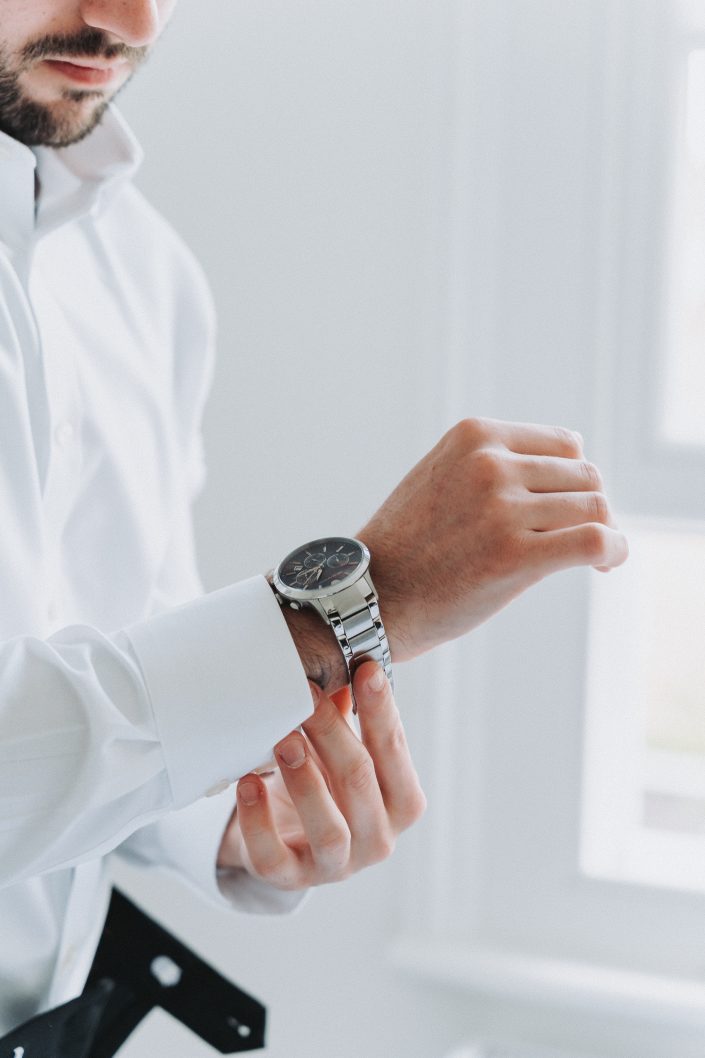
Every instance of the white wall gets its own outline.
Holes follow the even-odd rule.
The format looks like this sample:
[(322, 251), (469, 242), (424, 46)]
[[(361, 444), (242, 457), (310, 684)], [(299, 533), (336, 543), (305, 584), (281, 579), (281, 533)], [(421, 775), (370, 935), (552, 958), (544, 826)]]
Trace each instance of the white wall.
[[(196, 514), (203, 577), (209, 589), (269, 567), (296, 542), (330, 531), (353, 532), (444, 428), (437, 375), (449, 122), (448, 90), (449, 6), (436, 0), (238, 0), (184, 0), (152, 61), (127, 92), (121, 105), (148, 152), (140, 184), (197, 252), (212, 282), (220, 316), (220, 360), (205, 427), (211, 478)], [(413, 840), (409, 835), (392, 860), (341, 886), (317, 891), (297, 917), (285, 921), (223, 916), (162, 879), (122, 874), (146, 906), (271, 1008), (272, 1058), (383, 1058), (438, 1058), (467, 1033), (466, 1002), (438, 988), (412, 983), (386, 963), (386, 946), (400, 928)], [(161, 1053), (192, 1058), (208, 1052), (159, 1016), (124, 1051), (131, 1056)], [(399, 694), (414, 745), (414, 721), (423, 707), (411, 668), (399, 675)]]

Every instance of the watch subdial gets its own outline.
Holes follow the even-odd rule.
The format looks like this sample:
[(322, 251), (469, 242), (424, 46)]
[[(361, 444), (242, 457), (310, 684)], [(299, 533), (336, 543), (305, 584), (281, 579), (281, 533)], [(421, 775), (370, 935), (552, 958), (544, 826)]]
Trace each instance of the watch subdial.
[(330, 570), (339, 570), (343, 569), (354, 561), (352, 555), (348, 553), (337, 552), (329, 556), (326, 563)]
[(304, 589), (314, 589), (320, 580), (322, 573), (321, 567), (316, 566), (308, 569), (303, 569), (298, 572), (294, 580), (294, 587)]

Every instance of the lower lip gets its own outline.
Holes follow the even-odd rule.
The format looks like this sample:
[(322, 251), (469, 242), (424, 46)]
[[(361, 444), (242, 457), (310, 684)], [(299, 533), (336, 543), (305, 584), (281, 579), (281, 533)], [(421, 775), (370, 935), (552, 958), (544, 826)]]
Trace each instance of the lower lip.
[(44, 60), (47, 67), (79, 84), (98, 86), (106, 85), (118, 78), (124, 69), (124, 64), (106, 68), (96, 68), (85, 66), (80, 66), (69, 62), (49, 60)]

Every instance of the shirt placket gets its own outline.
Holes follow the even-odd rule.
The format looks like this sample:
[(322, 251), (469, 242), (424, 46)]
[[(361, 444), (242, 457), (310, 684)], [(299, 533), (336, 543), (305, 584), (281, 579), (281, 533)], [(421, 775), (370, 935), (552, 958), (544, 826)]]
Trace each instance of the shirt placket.
[(66, 623), (66, 600), (61, 567), (61, 538), (64, 527), (72, 509), (79, 486), (82, 463), (82, 419), (80, 393), (70, 331), (59, 305), (42, 279), (41, 271), (37, 269), (33, 278), (32, 299), (39, 319), (44, 369), (49, 407), (49, 462), (43, 500), (50, 575), (51, 580), (48, 586), (48, 616), (50, 627), (56, 628)]

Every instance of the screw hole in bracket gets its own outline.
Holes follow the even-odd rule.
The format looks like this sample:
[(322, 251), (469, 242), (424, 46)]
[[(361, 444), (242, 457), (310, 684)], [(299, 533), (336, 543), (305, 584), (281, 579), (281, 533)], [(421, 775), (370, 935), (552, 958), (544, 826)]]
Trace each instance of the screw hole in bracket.
[(182, 970), (172, 959), (167, 956), (162, 955), (154, 958), (150, 966), (151, 973), (159, 982), (164, 987), (168, 988), (176, 986), (180, 982), (182, 975)]
[(237, 1034), (243, 1038), (248, 1038), (251, 1034), (251, 1030), (250, 1026), (239, 1022), (235, 1017), (231, 1016), (227, 1020), (228, 1025), (236, 1030)]

